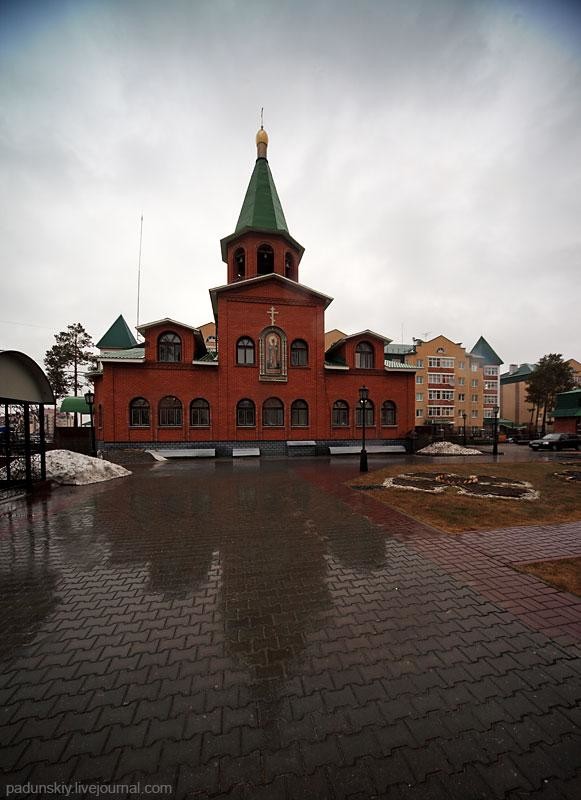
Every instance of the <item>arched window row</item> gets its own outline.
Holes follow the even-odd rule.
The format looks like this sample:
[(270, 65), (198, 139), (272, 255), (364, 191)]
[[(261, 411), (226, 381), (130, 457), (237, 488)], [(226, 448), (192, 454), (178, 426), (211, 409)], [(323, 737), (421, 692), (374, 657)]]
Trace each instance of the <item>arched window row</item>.
[[(180, 399), (174, 396), (166, 396), (159, 401), (157, 418), (159, 427), (182, 427), (183, 409)], [(285, 405), (279, 398), (270, 397), (262, 405), (262, 427), (285, 427)], [(136, 397), (129, 403), (129, 427), (149, 427), (151, 423), (150, 404), (144, 397)], [(189, 404), (189, 426), (194, 427), (209, 427), (211, 422), (210, 403), (204, 398), (196, 398)], [(236, 427), (256, 427), (256, 406), (252, 400), (245, 398), (238, 402), (236, 408)], [(309, 407), (307, 402), (299, 398), (290, 404), (290, 427), (309, 427)], [(336, 400), (332, 407), (332, 427), (350, 427), (350, 406), (346, 400)], [(397, 407), (395, 401), (384, 401), (381, 406), (381, 426), (397, 426)], [(365, 426), (370, 427), (375, 426), (375, 406), (372, 400), (367, 400), (365, 404)], [(363, 409), (360, 401), (355, 407), (355, 425), (360, 428), (363, 423)]]
[[(349, 404), (344, 400), (338, 400), (334, 402), (332, 409), (332, 427), (348, 427), (350, 423), (350, 411)], [(394, 401), (383, 401), (381, 408), (381, 426), (395, 426), (397, 423), (397, 407)], [(365, 404), (365, 425), (370, 427), (375, 425), (375, 407), (372, 400), (367, 400)], [(362, 427), (363, 423), (363, 408), (360, 402), (356, 405), (355, 420), (356, 427)]]
[[(157, 418), (159, 427), (182, 427), (183, 413), (181, 400), (174, 396), (166, 396), (159, 401)], [(129, 427), (149, 427), (151, 423), (150, 403), (144, 397), (136, 397), (129, 403)], [(190, 414), (189, 421), (191, 427), (210, 427), (210, 404), (205, 398), (197, 398), (191, 401), (189, 409)]]
[[(262, 427), (285, 427), (285, 410), (283, 402), (278, 398), (273, 397), (266, 399), (262, 405)], [(237, 427), (256, 427), (256, 407), (253, 401), (245, 398), (239, 401), (236, 408)], [(300, 399), (292, 402), (290, 407), (291, 415), (291, 427), (309, 427), (309, 408), (306, 401)]]
[[(274, 272), (274, 252), (272, 247), (268, 243), (263, 243), (257, 248), (256, 255), (256, 269), (258, 275), (266, 275)], [(244, 280), (247, 275), (247, 266), (246, 251), (244, 247), (238, 247), (234, 253), (234, 276), (235, 280)], [(284, 255), (284, 276), (296, 281), (295, 258), (291, 252), (286, 251)]]
[[(263, 357), (265, 371), (269, 370), (280, 371), (284, 354), (285, 342), (284, 337), (280, 334), (271, 332), (263, 343)], [(236, 347), (236, 364), (241, 365), (254, 365), (256, 360), (255, 343), (250, 337), (245, 336), (238, 339)], [(301, 339), (295, 339), (291, 345), (291, 366), (308, 366), (309, 352), (307, 342)]]

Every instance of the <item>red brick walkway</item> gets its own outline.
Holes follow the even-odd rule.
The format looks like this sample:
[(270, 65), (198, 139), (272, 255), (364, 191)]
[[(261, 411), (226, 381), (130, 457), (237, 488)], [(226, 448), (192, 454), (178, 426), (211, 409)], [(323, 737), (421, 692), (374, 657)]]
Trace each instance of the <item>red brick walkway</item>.
[(552, 587), (536, 577), (518, 572), (512, 567), (520, 563), (576, 556), (581, 556), (581, 523), (520, 527), (482, 531), (473, 531), (463, 534), (445, 534), (426, 524), (416, 521), (381, 502), (364, 492), (351, 489), (347, 484), (350, 478), (358, 477), (357, 467), (353, 465), (350, 470), (346, 465), (340, 473), (309, 468), (301, 470), (301, 474), (322, 489), (338, 497), (355, 510), (388, 531), (390, 535), (402, 540), (467, 586), (476, 590), (486, 598), (513, 613), (530, 628), (557, 638), (564, 644), (581, 641), (581, 599), (571, 594)]

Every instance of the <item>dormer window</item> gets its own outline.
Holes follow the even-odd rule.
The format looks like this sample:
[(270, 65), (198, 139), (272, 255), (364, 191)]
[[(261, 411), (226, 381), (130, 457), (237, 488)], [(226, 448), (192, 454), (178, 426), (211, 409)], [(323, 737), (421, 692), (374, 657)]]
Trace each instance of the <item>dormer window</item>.
[(159, 337), (158, 342), (158, 360), (161, 362), (181, 362), (181, 339), (177, 334), (170, 332), (166, 332)]
[(272, 247), (267, 244), (263, 244), (258, 247), (257, 256), (257, 275), (266, 275), (274, 272), (274, 252)]
[(238, 248), (234, 254), (234, 260), (235, 280), (241, 280), (245, 278), (246, 274), (245, 252), (243, 248)]
[(355, 357), (355, 364), (356, 368), (367, 369), (374, 369), (374, 349), (369, 342), (361, 342), (356, 346)]

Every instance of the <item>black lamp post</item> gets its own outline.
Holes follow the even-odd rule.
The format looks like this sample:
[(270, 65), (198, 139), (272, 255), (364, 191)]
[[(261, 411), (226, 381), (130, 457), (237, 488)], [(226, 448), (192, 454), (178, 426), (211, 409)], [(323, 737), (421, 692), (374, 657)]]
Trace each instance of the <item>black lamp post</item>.
[(366, 406), (369, 396), (369, 391), (367, 387), (364, 386), (359, 389), (359, 398), (361, 406), (362, 420), (362, 447), (360, 455), (360, 472), (367, 472), (368, 470), (367, 452), (365, 448), (366, 420)]
[(467, 416), (466, 412), (462, 412), (463, 424), (463, 442), (465, 448), (467, 444), (466, 431), (466, 422)]
[(90, 416), (91, 438), (91, 452), (92, 456), (96, 457), (96, 449), (95, 432), (93, 412), (94, 402), (94, 392), (89, 391), (84, 394), (84, 398), (86, 403), (89, 407)]
[(498, 420), (499, 406), (495, 405), (493, 408), (494, 417), (493, 422), (493, 447), (492, 452), (493, 456), (498, 456)]

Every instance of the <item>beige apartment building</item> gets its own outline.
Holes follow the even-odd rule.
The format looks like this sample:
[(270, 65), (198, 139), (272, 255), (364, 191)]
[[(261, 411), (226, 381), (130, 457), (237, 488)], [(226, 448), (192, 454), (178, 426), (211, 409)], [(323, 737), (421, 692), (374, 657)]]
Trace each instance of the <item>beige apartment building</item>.
[(520, 365), (510, 364), (508, 373), (501, 375), (500, 384), (501, 398), (500, 405), (502, 418), (511, 422), (516, 426), (532, 426), (534, 422), (532, 404), (526, 400), (528, 382), (535, 368), (535, 364), (524, 363)]
[[(528, 382), (537, 364), (524, 363), (519, 365), (511, 364), (508, 372), (500, 376), (500, 384), (501, 397), (500, 404), (502, 418), (512, 422), (516, 426), (526, 426), (534, 429), (537, 425), (537, 420), (534, 415), (533, 404), (527, 401)], [(575, 385), (581, 386), (581, 363), (572, 357), (565, 362), (573, 369)]]
[(494, 417), (494, 408), (499, 406), (500, 398), (499, 367), (503, 362), (482, 336), (470, 352), (460, 344), (440, 335), (428, 341), (414, 339), (413, 345), (399, 345), (391, 343), (386, 348), (386, 357), (393, 359), (397, 358), (416, 367), (416, 426), (435, 425), (448, 427), (462, 432), (465, 422), (467, 433), (479, 433)]

